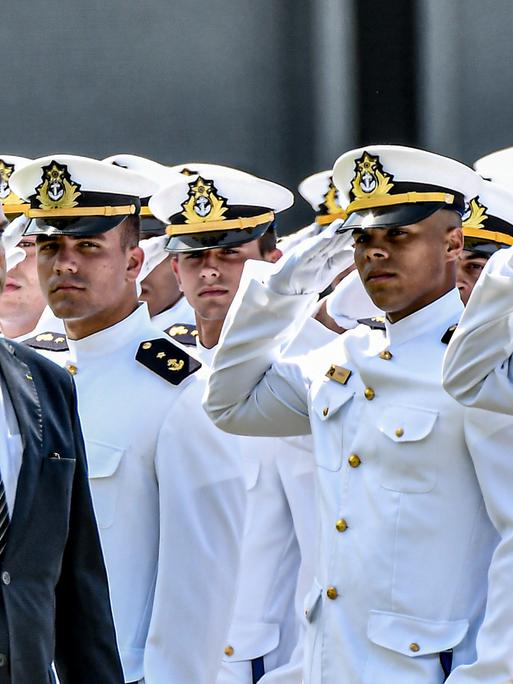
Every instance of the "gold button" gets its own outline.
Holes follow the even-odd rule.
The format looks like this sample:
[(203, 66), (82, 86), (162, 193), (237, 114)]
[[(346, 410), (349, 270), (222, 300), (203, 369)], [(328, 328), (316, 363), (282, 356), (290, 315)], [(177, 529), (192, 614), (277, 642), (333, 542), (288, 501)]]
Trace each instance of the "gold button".
[(328, 598), (332, 600), (334, 600), (338, 597), (338, 593), (335, 587), (331, 586), (330, 585), (327, 589), (326, 593)]
[(361, 464), (361, 460), (359, 456), (355, 454), (351, 454), (348, 459), (349, 464), (352, 468), (356, 468)]
[(364, 391), (364, 395), (367, 400), (373, 400), (375, 396), (375, 393), (373, 389), (369, 387), (366, 387)]
[(347, 523), (345, 519), (340, 519), (336, 521), (336, 527), (337, 531), (342, 533), (346, 531), (348, 527)]
[(414, 642), (410, 644), (409, 648), (411, 651), (416, 653), (420, 651), (420, 646), (416, 643)]
[(231, 657), (234, 653), (234, 648), (230, 645), (229, 645), (224, 648), (224, 654), (227, 656)]
[(68, 364), (67, 367), (68, 372), (73, 375), (75, 375), (76, 374), (78, 370), (77, 366), (72, 364)]
[(397, 428), (395, 431), (395, 435), (399, 438), (403, 436), (404, 434), (404, 429), (402, 428)]
[(149, 342), (144, 342), (142, 346), (143, 349), (146, 350), (150, 349), (152, 346), (153, 345)]
[(322, 412), (325, 417), (327, 416), (329, 412), (329, 408), (328, 407), (324, 407)]
[(388, 350), (383, 350), (379, 355), (380, 358), (384, 360), (391, 360), (393, 357), (392, 353)]

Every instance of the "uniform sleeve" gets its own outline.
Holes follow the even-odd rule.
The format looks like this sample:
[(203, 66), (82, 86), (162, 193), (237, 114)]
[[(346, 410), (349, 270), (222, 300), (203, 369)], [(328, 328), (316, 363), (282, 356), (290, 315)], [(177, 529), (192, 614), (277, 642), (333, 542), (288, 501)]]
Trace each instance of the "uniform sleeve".
[(505, 684), (513, 679), (513, 622), (510, 618), (513, 614), (513, 498), (510, 493), (513, 480), (513, 460), (511, 454), (511, 445), (513, 441), (513, 418), (508, 415), (473, 409), (468, 409), (465, 418), (466, 437), (488, 515), (499, 535), (499, 541), (492, 558), (488, 574), (488, 591), (485, 615), (476, 640), (477, 658), (474, 663), (456, 668), (447, 680), (447, 684), (475, 684), (483, 682), (490, 684)]
[(76, 397), (72, 380), (73, 389), (71, 398), (72, 430), (70, 437), (74, 442), (76, 461), (71, 502), (68, 537), (64, 553), (60, 577), (56, 590), (56, 644), (55, 663), (61, 684), (84, 684), (96, 681), (106, 684), (122, 684), (124, 679), (116, 644), (116, 639), (111, 610), (107, 578), (91, 499), (82, 433), (76, 409)]
[(474, 289), (458, 326), (448, 346), (443, 369), (443, 383), (446, 391), (463, 404), (489, 410), (513, 413), (513, 377), (511, 356), (513, 352), (513, 270), (507, 265), (513, 254), (510, 248), (499, 252), (491, 258)]
[(180, 397), (162, 428), (159, 436), (155, 462), (159, 489), (160, 525), (159, 559), (153, 608), (145, 652), (144, 669), (145, 681), (154, 684), (211, 684), (216, 681), (233, 612), (245, 513), (245, 484), (240, 468), (239, 439), (222, 432), (212, 424), (201, 407), (202, 386), (197, 391), (193, 388)]
[(297, 627), (297, 642), (288, 662), (264, 675), (260, 684), (303, 684), (304, 643), (306, 632), (306, 622), (304, 612), (304, 601), (313, 581), (318, 536), (314, 476), (313, 444), (310, 435), (283, 440), (278, 467), (289, 506), (300, 551), (301, 558), (295, 595), (295, 611)]
[(309, 384), (298, 363), (280, 360), (280, 350), (294, 335), (308, 317), (316, 299), (316, 295), (280, 295), (271, 291), (255, 278), (243, 279), (225, 322), (218, 349), (214, 357), (212, 372), (205, 397), (205, 408), (212, 419), (221, 429), (238, 434), (262, 436), (281, 436), (307, 434), (310, 430), (307, 407), (307, 399)]

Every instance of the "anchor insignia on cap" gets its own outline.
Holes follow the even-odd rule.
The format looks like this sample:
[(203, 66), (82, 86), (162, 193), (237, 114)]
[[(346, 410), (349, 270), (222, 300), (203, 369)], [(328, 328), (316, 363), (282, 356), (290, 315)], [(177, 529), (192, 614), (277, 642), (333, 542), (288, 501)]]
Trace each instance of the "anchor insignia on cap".
[(53, 161), (46, 166), (42, 167), (42, 182), (36, 188), (37, 193), (36, 198), (40, 204), (40, 208), (45, 210), (57, 208), (71, 208), (78, 205), (77, 199), (80, 197), (80, 185), (73, 182), (66, 166)]
[(351, 183), (352, 192), (355, 199), (360, 199), (365, 197), (390, 194), (388, 192), (395, 186), (392, 182), (393, 176), (385, 172), (378, 156), (372, 156), (365, 151), (361, 158), (355, 161), (355, 176)]
[(10, 189), (9, 180), (11, 175), (14, 170), (14, 164), (9, 164), (0, 159), (0, 199), (5, 200), (12, 194)]
[(463, 229), (467, 228), (480, 229), (484, 228), (484, 223), (488, 218), (487, 211), (487, 207), (480, 203), (478, 196), (469, 201), (468, 210), (463, 218), (462, 225)]
[(224, 215), (228, 210), (226, 203), (226, 199), (217, 194), (217, 190), (214, 185), (213, 181), (205, 180), (199, 176), (195, 181), (189, 184), (188, 198), (182, 205), (183, 210), (182, 214), (185, 218), (187, 223), (191, 223), (217, 221), (224, 219)]

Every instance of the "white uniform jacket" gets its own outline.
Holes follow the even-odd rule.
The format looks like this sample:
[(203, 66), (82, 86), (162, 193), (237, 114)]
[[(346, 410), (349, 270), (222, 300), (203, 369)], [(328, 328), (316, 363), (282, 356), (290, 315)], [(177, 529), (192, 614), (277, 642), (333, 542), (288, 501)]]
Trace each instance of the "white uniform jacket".
[(151, 320), (153, 325), (164, 331), (174, 324), (187, 324), (196, 325), (195, 312), (185, 297), (183, 295), (173, 306), (153, 316)]
[(464, 313), (448, 347), (443, 369), (444, 385), (449, 393), (466, 405), (513, 414), (513, 248), (499, 250), (489, 259), (472, 293)]
[[(252, 661), (262, 657), (265, 673), (258, 684), (301, 684), (303, 677), (303, 644), (305, 629), (303, 602), (312, 580), (316, 532), (315, 521), (315, 504), (312, 455), (305, 437), (295, 444), (282, 439), (259, 437), (237, 437), (239, 446), (239, 467), (245, 478), (247, 489), (247, 506), (245, 532), (241, 552), (241, 563), (236, 585), (236, 603), (232, 622), (226, 642), (222, 666), (216, 684), (252, 684)], [(198, 347), (204, 365), (199, 374), (208, 378), (204, 372), (215, 350)]]
[(193, 374), (175, 386), (135, 360), (141, 342), (166, 337), (150, 323), (146, 304), (142, 304), (134, 313), (116, 325), (77, 341), (69, 340), (68, 368), (73, 372), (78, 391), (79, 412), (85, 438), (91, 488), (107, 568), (119, 648), (127, 683), (145, 678), (146, 684), (212, 684), (217, 676), (233, 605), (233, 578), (237, 574), (245, 508), (245, 484), (237, 471), (238, 461), (232, 446), (236, 440), (216, 429), (199, 405), (202, 388)]
[(281, 361), (276, 355), (282, 336), (309, 311), (313, 297), (276, 295), (251, 279), (230, 310), (214, 362), (205, 404), (220, 427), (233, 432), (274, 435), (313, 431), (321, 523), (320, 549), (314, 582), (304, 608), (310, 624), (305, 649), (305, 681), (309, 684), (436, 684), (445, 681), (439, 653), (453, 649), (453, 669), (448, 684), (503, 684), (513, 676), (513, 561), (513, 459), (507, 445), (513, 438), (510, 423), (494, 415), (463, 408), (441, 389), (444, 332), (460, 318), (462, 306), (457, 289), (382, 331), (359, 326), (308, 358)]

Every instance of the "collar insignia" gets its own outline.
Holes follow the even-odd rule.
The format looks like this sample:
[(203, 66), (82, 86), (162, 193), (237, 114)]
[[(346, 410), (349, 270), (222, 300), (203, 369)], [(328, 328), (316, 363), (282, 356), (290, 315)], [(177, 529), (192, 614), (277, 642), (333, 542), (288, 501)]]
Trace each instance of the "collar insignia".
[(333, 180), (330, 176), (328, 188), (326, 192), (323, 197), (323, 202), (318, 206), (321, 212), (329, 215), (332, 214), (340, 214), (343, 210), (339, 203), (338, 196), (338, 191), (333, 182)]
[(224, 219), (224, 215), (228, 210), (226, 199), (217, 194), (217, 190), (212, 181), (203, 179), (199, 176), (197, 180), (189, 184), (188, 198), (182, 205), (183, 210), (182, 214), (185, 218), (185, 223), (195, 223), (202, 222), (219, 221)]
[(61, 165), (54, 161), (43, 168), (42, 181), (36, 188), (37, 193), (36, 198), (39, 202), (40, 208), (46, 210), (58, 208), (72, 208), (78, 205), (77, 199), (80, 197), (80, 185), (73, 182), (67, 169), (66, 165)]
[(9, 181), (10, 177), (14, 170), (14, 164), (9, 164), (0, 159), (0, 200), (4, 201), (11, 197), (11, 199), (15, 197), (10, 188)]
[(347, 383), (352, 373), (352, 371), (343, 367), (332, 364), (326, 373), (326, 375), (329, 379), (344, 385)]
[(395, 186), (392, 182), (393, 176), (387, 173), (383, 168), (378, 156), (372, 156), (365, 151), (361, 158), (356, 160), (355, 169), (355, 175), (351, 183), (352, 192), (355, 199), (360, 199), (368, 197), (377, 197), (389, 194), (389, 191)]
[(471, 199), (466, 213), (463, 218), (462, 225), (463, 228), (482, 229), (488, 217), (487, 212), (487, 207), (480, 203), (478, 197)]

